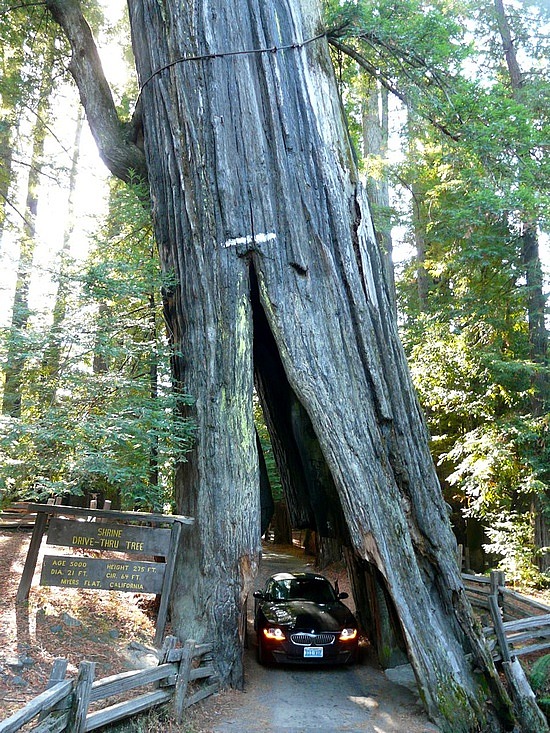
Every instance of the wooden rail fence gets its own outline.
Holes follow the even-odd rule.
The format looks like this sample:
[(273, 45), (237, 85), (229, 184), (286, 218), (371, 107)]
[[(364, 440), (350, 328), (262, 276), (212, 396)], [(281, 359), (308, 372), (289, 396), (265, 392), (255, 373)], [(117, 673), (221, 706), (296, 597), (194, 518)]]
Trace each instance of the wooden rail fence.
[(502, 609), (505, 621), (524, 618), (528, 616), (546, 615), (550, 612), (550, 606), (534, 600), (514, 591), (506, 586), (504, 573), (494, 570), (490, 577), (463, 573), (462, 577), (466, 592), (473, 606), (490, 612), (489, 598), (495, 590), (490, 583), (496, 584), (496, 591), (501, 600), (500, 605)]
[[(550, 614), (535, 616), (501, 623), (503, 628), (511, 655), (520, 656), (550, 649)], [(483, 627), (495, 660), (502, 658), (496, 647), (494, 626)]]
[[(504, 572), (494, 571), (490, 575), (489, 584), (490, 591), (488, 599), (492, 625), (484, 630), (486, 637), (494, 645), (493, 658), (499, 660), (508, 684), (517, 718), (522, 728), (530, 733), (550, 733), (550, 729), (545, 715), (538, 705), (536, 698), (524, 670), (517, 657), (521, 653), (525, 654), (544, 649), (550, 646), (547, 642), (549, 614), (539, 614), (523, 619), (507, 622), (503, 620), (504, 613), (505, 583)], [(525, 645), (525, 641), (532, 642), (537, 639), (539, 643)], [(540, 610), (541, 604), (536, 603), (536, 611)], [(523, 601), (530, 602), (526, 597)], [(520, 646), (513, 646), (519, 642)]]
[[(197, 644), (191, 639), (178, 649), (175, 637), (168, 636), (165, 640), (158, 665), (144, 670), (133, 670), (95, 681), (95, 663), (85, 661), (80, 664), (77, 678), (73, 681), (65, 679), (67, 660), (56, 659), (47, 689), (24, 707), (0, 723), (0, 733), (15, 733), (38, 717), (31, 730), (36, 733), (85, 733), (169, 702), (175, 721), (181, 722), (184, 709), (218, 691), (219, 687), (212, 661), (212, 644)], [(550, 648), (550, 606), (526, 597), (506, 587), (504, 572), (493, 571), (489, 577), (464, 573), (462, 577), (468, 597), (473, 606), (487, 612), (490, 620), (483, 628), (495, 661), (501, 661), (512, 690), (514, 699), (529, 729), (536, 733), (549, 731), (547, 725), (516, 657)], [(100, 708), (99, 702), (118, 696), (124, 696), (124, 700)], [(149, 690), (128, 697), (128, 693), (145, 687)]]
[(483, 629), (496, 661), (501, 659), (494, 620), (495, 602), (499, 610), (499, 617), (508, 648), (513, 656), (519, 656), (550, 649), (550, 607), (520, 594), (506, 587), (504, 572), (493, 571), (489, 577), (463, 574), (463, 579), (467, 594), (473, 606), (488, 612), (491, 623), (486, 623)]
[[(176, 638), (171, 636), (166, 638), (158, 666), (146, 669), (129, 671), (98, 680), (94, 679), (95, 663), (85, 661), (80, 664), (77, 678), (73, 681), (64, 679), (68, 662), (63, 659), (56, 660), (47, 689), (24, 707), (0, 723), (0, 733), (15, 733), (37, 717), (36, 725), (31, 730), (35, 733), (83, 733), (94, 730), (165, 703), (170, 703), (174, 720), (181, 722), (184, 709), (218, 691), (219, 686), (212, 662), (212, 644), (197, 644), (192, 640), (186, 641), (182, 647), (176, 647)], [(99, 703), (121, 695), (126, 696), (123, 701), (99, 707)], [(146, 687), (150, 689), (128, 698), (128, 693)], [(100, 709), (90, 711), (90, 706), (94, 705)]]

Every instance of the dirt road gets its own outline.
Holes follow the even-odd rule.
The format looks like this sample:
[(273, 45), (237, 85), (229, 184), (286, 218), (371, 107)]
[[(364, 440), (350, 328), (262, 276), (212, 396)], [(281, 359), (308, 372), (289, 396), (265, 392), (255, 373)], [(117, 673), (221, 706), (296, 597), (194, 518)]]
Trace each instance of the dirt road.
[[(335, 733), (341, 731), (348, 733), (437, 733), (439, 729), (430, 723), (418, 702), (418, 696), (407, 687), (390, 680), (372, 660), (366, 659), (352, 667), (312, 668), (291, 667), (281, 668), (263, 668), (255, 659), (256, 644), (252, 624), (252, 604), (249, 604), (249, 643), (246, 655), (245, 692), (234, 693), (230, 702), (224, 706), (219, 720), (212, 723), (212, 733), (280, 733)], [(261, 588), (266, 577), (281, 569), (312, 569), (303, 564), (303, 556), (281, 550), (264, 553), (261, 572), (257, 587)], [(411, 670), (404, 669), (395, 675), (404, 682), (412, 683)]]

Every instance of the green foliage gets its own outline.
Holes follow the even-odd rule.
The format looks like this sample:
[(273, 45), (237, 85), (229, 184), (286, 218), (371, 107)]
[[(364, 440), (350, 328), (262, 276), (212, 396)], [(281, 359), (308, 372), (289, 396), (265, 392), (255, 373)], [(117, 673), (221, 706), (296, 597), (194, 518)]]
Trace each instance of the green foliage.
[(528, 673), (528, 677), (531, 687), (535, 693), (539, 707), (543, 710), (547, 717), (550, 713), (550, 654), (546, 654), (534, 661)]
[(535, 562), (537, 551), (533, 539), (532, 516), (523, 512), (507, 512), (500, 515), (486, 515), (487, 525), (486, 531), (490, 541), (485, 547), (486, 552), (499, 558), (498, 566), (514, 584), (537, 586), (541, 584), (540, 574)]
[[(4, 418), (0, 424), (0, 487), (6, 498), (43, 500), (52, 495), (101, 492), (130, 509), (139, 508), (161, 511), (172, 498), (172, 477), (176, 463), (183, 460), (192, 440), (193, 426), (184, 415), (190, 400), (172, 389), (169, 373), (170, 349), (161, 332), (162, 315), (157, 300), (163, 281), (156, 262), (149, 215), (142, 204), (143, 192), (127, 186), (112, 192), (111, 210), (84, 272), (72, 272), (74, 296), (68, 299), (64, 321), (54, 331), (40, 328), (21, 336), (28, 345), (23, 384), (23, 409), (21, 419)], [(58, 358), (51, 359), (54, 348)]]
[[(81, 495), (87, 492), (100, 492), (131, 509), (140, 507), (160, 511), (170, 500), (170, 480), (174, 462), (183, 459), (190, 442), (189, 424), (179, 417), (181, 405), (170, 392), (160, 394), (155, 400), (146, 397), (148, 385), (137, 379), (114, 378), (112, 374), (102, 379), (76, 372), (72, 374), (75, 389), (48, 411), (33, 415), (26, 412), (24, 420), (18, 421), (4, 418), (0, 424), (0, 447), (4, 456), (0, 469), (1, 488), (10, 499), (45, 501), (49, 496)], [(159, 485), (151, 485), (149, 473), (151, 445), (158, 445), (159, 466), (163, 479)], [(63, 389), (69, 390), (68, 379), (62, 379)]]
[(265, 462), (273, 499), (277, 501), (281, 500), (283, 496), (283, 492), (280, 477), (274, 456), (270, 437), (267, 428), (262, 410), (258, 398), (254, 399), (254, 419), (256, 430), (260, 440)]
[(432, 450), (442, 476), (448, 502), (460, 506), (465, 517), (481, 519), (486, 527), (488, 540), (484, 550), (517, 581), (541, 583), (536, 564), (542, 549), (534, 547), (533, 511), (547, 511), (550, 480), (550, 435), (547, 415), (537, 416), (530, 414), (534, 365), (527, 361), (506, 357), (494, 347), (502, 343), (502, 333), (482, 325), (450, 333), (445, 323), (432, 323), (421, 317), (415, 327), (423, 332), (423, 339), (409, 333), (410, 362), (414, 381), (425, 410), (432, 437)]
[(550, 682), (550, 654), (545, 654), (545, 655), (537, 659), (533, 664), (530, 670), (529, 677), (529, 681), (534, 692), (538, 692)]
[(464, 34), (465, 14), (460, 3), (449, 4), (443, 0), (427, 4), (418, 0), (402, 2), (387, 0), (337, 2), (330, 0), (325, 3), (329, 39), (335, 47), (351, 53), (360, 66), (418, 114), (452, 135), (458, 134), (461, 118), (456, 96), (457, 89), (469, 84), (459, 72), (470, 49)]
[[(402, 334), (412, 373), (432, 436), (432, 449), (447, 500), (467, 516), (481, 520), (487, 528), (487, 550), (501, 566), (529, 581), (537, 580), (535, 564), (543, 549), (534, 545), (533, 514), (547, 511), (550, 482), (550, 445), (546, 412), (549, 376), (546, 355), (533, 349), (534, 294), (540, 283), (529, 274), (529, 257), (525, 232), (535, 224), (544, 229), (549, 217), (547, 134), (550, 122), (548, 37), (543, 33), (550, 19), (550, 8), (544, 2), (505, 3), (507, 18), (523, 72), (520, 87), (512, 84), (502, 44), (493, 0), (427, 3), (420, 0), (326, 0), (325, 5), (329, 39), (345, 72), (341, 77), (347, 107), (378, 84), (389, 90), (399, 111), (392, 121), (402, 140), (400, 160), (377, 161), (393, 186), (395, 207), (415, 255), (400, 265), (397, 289)], [(357, 149), (361, 149), (361, 131), (352, 119)]]

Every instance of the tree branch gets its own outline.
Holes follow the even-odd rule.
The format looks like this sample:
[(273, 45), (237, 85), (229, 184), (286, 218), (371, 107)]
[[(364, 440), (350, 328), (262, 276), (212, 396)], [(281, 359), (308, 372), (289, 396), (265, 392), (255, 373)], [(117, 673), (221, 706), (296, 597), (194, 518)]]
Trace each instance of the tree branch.
[[(380, 84), (404, 103), (407, 107), (414, 108), (407, 96), (402, 92), (362, 55), (351, 46), (343, 42), (329, 34), (328, 37), (329, 44), (354, 60), (371, 75), (380, 82)], [(420, 116), (430, 122), (434, 127), (453, 140), (456, 141), (460, 140), (460, 135), (451, 131), (446, 126), (439, 122), (432, 116), (415, 109)]]
[(101, 157), (108, 168), (115, 176), (126, 182), (147, 179), (147, 171), (144, 153), (135, 142), (135, 127), (123, 124), (119, 119), (109, 85), (104, 75), (96, 45), (89, 26), (82, 13), (79, 0), (46, 0), (46, 6), (54, 19), (60, 26), (69, 42), (72, 50), (72, 56), (69, 66), (69, 70), (77, 85), (90, 127)]

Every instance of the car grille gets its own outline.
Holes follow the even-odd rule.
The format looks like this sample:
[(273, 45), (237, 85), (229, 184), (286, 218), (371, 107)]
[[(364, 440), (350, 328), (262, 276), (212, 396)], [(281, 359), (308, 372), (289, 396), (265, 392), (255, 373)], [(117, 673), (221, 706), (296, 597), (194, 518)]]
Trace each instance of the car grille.
[(323, 646), (333, 644), (336, 635), (328, 633), (315, 634), (309, 633), (297, 633), (290, 636), (291, 641), (295, 644), (305, 646)]

